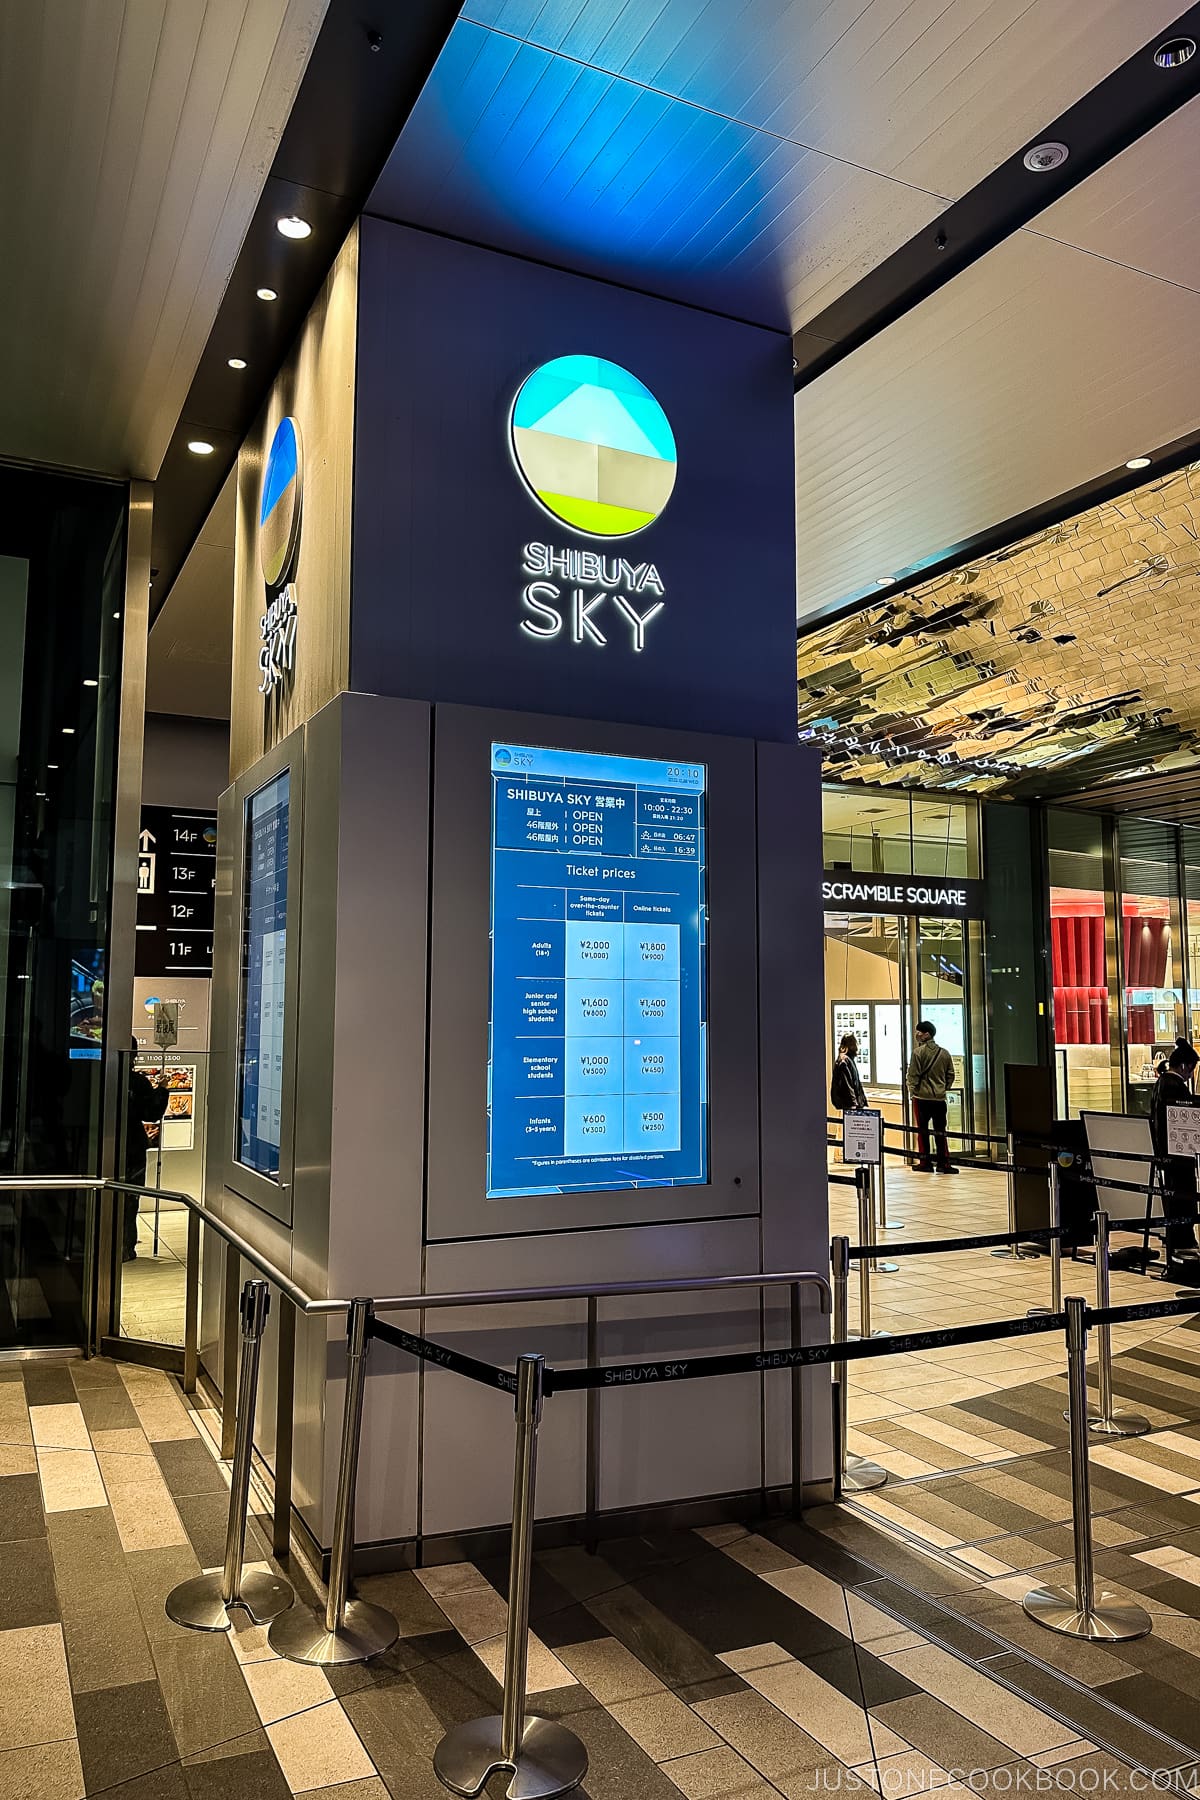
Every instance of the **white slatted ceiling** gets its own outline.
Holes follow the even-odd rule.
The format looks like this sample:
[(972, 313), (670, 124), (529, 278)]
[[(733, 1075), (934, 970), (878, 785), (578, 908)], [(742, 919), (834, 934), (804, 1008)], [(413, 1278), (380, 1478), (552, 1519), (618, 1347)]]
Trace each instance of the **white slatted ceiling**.
[[(1200, 248), (1181, 224), (1180, 206), (1197, 159), (1200, 113), (1194, 105), (1149, 135), (1020, 232), (801, 393), (797, 400), (798, 615), (800, 619), (873, 586), (877, 578), (935, 560), (957, 544), (1125, 463), (1127, 458), (1200, 429), (1200, 389), (1182, 375), (1200, 331)], [(1077, 231), (1079, 246), (1062, 239)]]
[(0, 238), (10, 252), (0, 293), (0, 333), (8, 351), (0, 398), (0, 454), (121, 474), (155, 477), (270, 164), (328, 1), (321, 0), (7, 0), (0, 9)]

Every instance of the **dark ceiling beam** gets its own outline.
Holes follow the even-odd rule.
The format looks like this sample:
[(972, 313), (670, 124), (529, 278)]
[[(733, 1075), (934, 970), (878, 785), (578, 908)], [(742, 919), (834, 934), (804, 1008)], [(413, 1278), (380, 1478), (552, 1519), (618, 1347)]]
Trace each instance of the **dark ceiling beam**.
[[(1181, 36), (1200, 43), (1200, 5), (1192, 6), (1099, 84), (950, 207), (934, 222), (877, 266), (794, 335), (793, 349), (796, 389), (806, 386), (999, 244), (1200, 93), (1200, 54), (1174, 68), (1160, 68), (1153, 59), (1159, 46)], [(1024, 165), (1025, 152), (1044, 143), (1065, 143), (1070, 153), (1065, 163), (1049, 172), (1033, 172)]]
[[(458, 16), (461, 0), (411, 0), (402, 8), (387, 0), (331, 0), (271, 168), (155, 484), (152, 550), (151, 621), (161, 609), (341, 245), (363, 207)], [(302, 241), (287, 241), (276, 229), (277, 218), (296, 213), (310, 222), (313, 235)], [(211, 455), (195, 456), (186, 445), (197, 438), (215, 446)], [(258, 300), (260, 286), (276, 290), (275, 302)], [(230, 357), (243, 359), (245, 370), (230, 370)]]

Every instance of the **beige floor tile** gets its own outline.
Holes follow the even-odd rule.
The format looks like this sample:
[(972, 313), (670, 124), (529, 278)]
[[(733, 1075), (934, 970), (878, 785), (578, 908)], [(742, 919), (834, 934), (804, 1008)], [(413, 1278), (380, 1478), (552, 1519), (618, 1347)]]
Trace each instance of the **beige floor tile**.
[(887, 1659), (900, 1674), (969, 1719), (984, 1722), (991, 1735), (1021, 1755), (1028, 1756), (1060, 1745), (1079, 1735), (1072, 1729), (1054, 1720), (1031, 1703), (1023, 1699), (934, 1645), (927, 1645), (921, 1648), (903, 1651)]
[[(527, 1691), (531, 1694), (556, 1690), (576, 1685), (575, 1678), (559, 1659), (534, 1633), (530, 1633), (528, 1643)], [(504, 1676), (506, 1638), (501, 1635), (474, 1645), (475, 1654), (502, 1686)]]
[(761, 1776), (731, 1748), (723, 1747), (704, 1751), (662, 1763), (663, 1771), (689, 1800), (778, 1800), (779, 1790), (765, 1782)]
[(507, 1606), (500, 1594), (485, 1581), (481, 1586), (454, 1588), (431, 1596), (446, 1617), (468, 1644), (475, 1645), (505, 1632), (507, 1623)]
[(17, 1380), (0, 1383), (0, 1443), (11, 1446), (31, 1446), (33, 1442), (32, 1431), (22, 1382)]
[(664, 1685), (633, 1653), (615, 1639), (601, 1638), (562, 1648), (557, 1653), (572, 1677), (582, 1683), (602, 1705), (608, 1706), (621, 1701), (643, 1697), (663, 1691)]
[(790, 1653), (774, 1643), (766, 1643), (721, 1654), (720, 1659), (735, 1673), (744, 1675), (748, 1671), (764, 1668), (774, 1664), (792, 1660)]
[(940, 1466), (893, 1447), (882, 1440), (871, 1436), (869, 1432), (853, 1431), (848, 1434), (847, 1442), (851, 1452), (869, 1458), (884, 1467), (889, 1473), (902, 1480), (916, 1479), (943, 1472)]
[(107, 1497), (95, 1455), (90, 1450), (40, 1449), (36, 1453), (44, 1507), (48, 1513), (107, 1505)]
[(323, 1705), (333, 1697), (328, 1679), (321, 1668), (275, 1658), (268, 1660), (254, 1660), (243, 1665), (243, 1674), (256, 1708), (264, 1725), (272, 1725), (285, 1718)]
[(1104, 1446), (1091, 1451), (1092, 1464), (1138, 1480), (1162, 1492), (1178, 1496), (1193, 1493), (1200, 1487), (1200, 1469), (1184, 1474), (1160, 1466), (1134, 1454)]
[(773, 1572), (797, 1567), (797, 1559), (784, 1549), (755, 1533), (748, 1533), (724, 1547), (724, 1554), (750, 1572), (764, 1577)]
[(93, 1448), (81, 1408), (77, 1402), (51, 1405), (34, 1405), (29, 1408), (29, 1417), (35, 1445), (40, 1448), (81, 1449), (86, 1450)]
[(836, 1582), (814, 1569), (799, 1565), (794, 1569), (778, 1571), (765, 1577), (769, 1584), (845, 1636), (851, 1635), (846, 1591)]
[(608, 1710), (630, 1737), (657, 1763), (719, 1746), (718, 1736), (699, 1716), (678, 1697), (665, 1689), (661, 1692), (611, 1704)]
[(338, 1701), (330, 1700), (326, 1704), (292, 1716), (267, 1727), (267, 1736), (293, 1794), (375, 1776), (377, 1772), (362, 1743)]
[(1097, 1747), (1081, 1738), (1046, 1751), (1034, 1753), (1027, 1759), (1039, 1768), (1047, 1768), (1064, 1761), (1093, 1754)]
[(901, 1752), (879, 1759), (878, 1765), (868, 1764), (854, 1769), (858, 1776), (886, 1797), (920, 1795), (946, 1786), (950, 1780), (949, 1773), (920, 1750), (907, 1748)]
[(72, 1737), (57, 1742), (0, 1752), (0, 1794), (7, 1800), (83, 1800), (85, 1788), (77, 1740)]
[(490, 1588), (491, 1584), (475, 1565), (469, 1562), (459, 1562), (432, 1566), (415, 1570), (418, 1581), (435, 1600), (458, 1592)]
[(108, 1451), (119, 1454), (153, 1456), (152, 1446), (139, 1426), (96, 1430), (91, 1433), (92, 1446), (96, 1452)]
[(886, 1643), (890, 1651), (921, 1646), (926, 1642), (925, 1638), (905, 1627), (902, 1622), (878, 1607), (858, 1593), (850, 1592), (848, 1596), (849, 1611), (853, 1638), (859, 1645), (870, 1648), (873, 1654), (881, 1657), (885, 1652), (882, 1646)]
[(229, 1642), (239, 1663), (246, 1664), (272, 1660), (276, 1655), (267, 1642), (269, 1625), (255, 1625), (241, 1608), (235, 1608), (230, 1616), (231, 1620)]
[(36, 1455), (31, 1445), (13, 1445), (0, 1443), (0, 1477), (36, 1473), (37, 1469)]
[(187, 1535), (172, 1497), (155, 1458), (103, 1451), (97, 1459), (122, 1546), (127, 1552), (183, 1545), (188, 1543)]
[(57, 1624), (0, 1631), (0, 1750), (20, 1749), (75, 1737), (75, 1725), (62, 1628)]
[(802, 1663), (793, 1660), (742, 1673), (744, 1681), (843, 1763), (852, 1767), (908, 1748), (903, 1739), (879, 1722), (870, 1722), (863, 1708)]

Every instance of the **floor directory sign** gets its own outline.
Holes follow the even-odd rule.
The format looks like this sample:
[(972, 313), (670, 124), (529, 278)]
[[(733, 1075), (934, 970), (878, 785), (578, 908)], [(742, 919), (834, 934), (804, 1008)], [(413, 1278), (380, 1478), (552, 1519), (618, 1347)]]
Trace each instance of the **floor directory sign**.
[(283, 1078), (290, 779), (286, 770), (245, 802), (244, 929), (239, 1084), (239, 1133), (238, 1162), (274, 1180), (279, 1174)]
[(488, 1197), (705, 1183), (708, 1179), (707, 1112), (705, 766), (496, 743), (492, 746), (491, 961), (489, 1068)]

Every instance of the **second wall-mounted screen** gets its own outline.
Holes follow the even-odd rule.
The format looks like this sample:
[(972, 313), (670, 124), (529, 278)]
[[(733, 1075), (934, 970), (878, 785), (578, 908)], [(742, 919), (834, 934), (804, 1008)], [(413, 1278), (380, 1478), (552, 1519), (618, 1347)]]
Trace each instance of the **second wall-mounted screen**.
[(708, 1181), (705, 766), (512, 744), (492, 744), (491, 969), (489, 1044), (488, 1197), (702, 1184)]
[(286, 769), (245, 802), (244, 909), (238, 1080), (238, 1129), (237, 1162), (269, 1179), (278, 1181), (282, 1129), (290, 779)]

